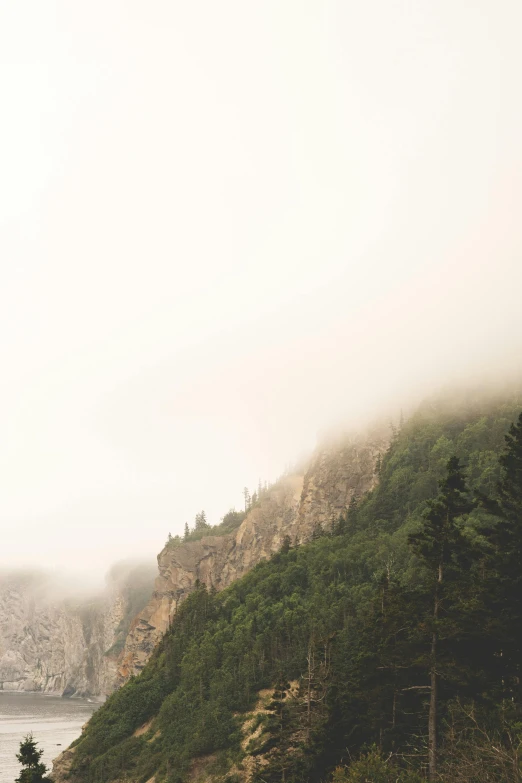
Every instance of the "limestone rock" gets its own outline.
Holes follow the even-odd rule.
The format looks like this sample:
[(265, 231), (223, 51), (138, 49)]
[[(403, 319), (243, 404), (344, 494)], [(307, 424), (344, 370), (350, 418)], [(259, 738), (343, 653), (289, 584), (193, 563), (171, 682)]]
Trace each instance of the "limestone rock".
[[(66, 599), (65, 592), (46, 573), (14, 572), (0, 574), (0, 690), (21, 691), (38, 691), (69, 696), (87, 696), (102, 700), (114, 689), (119, 651), (117, 643), (128, 611), (129, 601), (127, 578), (145, 579), (142, 566), (137, 567), (108, 580), (106, 588), (96, 596), (72, 601)], [(148, 567), (150, 584), (143, 599), (151, 595), (152, 581)]]
[(107, 692), (114, 678), (115, 661), (103, 655), (113, 643), (115, 631), (123, 615), (123, 601), (117, 593), (111, 593), (93, 602), (73, 605), (47, 593), (48, 581), (44, 574), (29, 577), (14, 572), (0, 577), (0, 690), (31, 690), (81, 696), (99, 696)]

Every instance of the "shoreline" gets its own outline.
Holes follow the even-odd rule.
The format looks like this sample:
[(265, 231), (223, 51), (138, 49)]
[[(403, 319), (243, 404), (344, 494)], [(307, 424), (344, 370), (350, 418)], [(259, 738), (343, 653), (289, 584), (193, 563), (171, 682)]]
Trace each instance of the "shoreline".
[(106, 701), (106, 697), (97, 697), (73, 694), (69, 696), (60, 691), (50, 691), (36, 690), (6, 689), (0, 688), (0, 697), (2, 694), (13, 695), (27, 695), (49, 697), (62, 699), (65, 701), (81, 701), (89, 703), (101, 705)]

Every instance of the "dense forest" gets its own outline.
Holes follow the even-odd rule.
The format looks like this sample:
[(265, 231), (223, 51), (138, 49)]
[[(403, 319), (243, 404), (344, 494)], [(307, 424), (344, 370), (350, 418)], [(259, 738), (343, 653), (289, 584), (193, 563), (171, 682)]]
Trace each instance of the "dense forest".
[(94, 715), (76, 744), (71, 779), (77, 783), (103, 783), (126, 780), (177, 783), (207, 779), (232, 783), (298, 783), (328, 781), (335, 783), (414, 783), (426, 779), (460, 783), (521, 781), (522, 705), (522, 417), (520, 396), (488, 403), (430, 401), (394, 430), (391, 446), (376, 467), (380, 483), (366, 497), (355, 499), (328, 531), (317, 527), (310, 541), (297, 547), (288, 537), (279, 552), (219, 594), (198, 585), (181, 606), (170, 629), (140, 676), (112, 695)]

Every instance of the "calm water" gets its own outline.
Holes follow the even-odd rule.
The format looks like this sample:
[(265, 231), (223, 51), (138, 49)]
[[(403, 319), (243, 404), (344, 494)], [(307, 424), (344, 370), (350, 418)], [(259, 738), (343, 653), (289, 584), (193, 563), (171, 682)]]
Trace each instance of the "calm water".
[(74, 700), (40, 694), (10, 693), (0, 691), (0, 783), (13, 783), (21, 768), (15, 755), (19, 748), (20, 742), (28, 733), (32, 733), (40, 748), (44, 750), (43, 760), (51, 770), (51, 761), (75, 739), (80, 735), (82, 727), (87, 721), (98, 705), (82, 700)]

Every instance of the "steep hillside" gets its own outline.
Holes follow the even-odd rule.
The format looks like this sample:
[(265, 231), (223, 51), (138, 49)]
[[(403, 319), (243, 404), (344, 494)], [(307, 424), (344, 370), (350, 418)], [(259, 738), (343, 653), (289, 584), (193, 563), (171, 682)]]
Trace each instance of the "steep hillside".
[(10, 572), (0, 576), (0, 690), (31, 690), (62, 694), (68, 696), (88, 696), (102, 698), (113, 690), (116, 674), (117, 658), (133, 615), (147, 601), (152, 589), (152, 567), (120, 565), (110, 574), (105, 591), (95, 597), (67, 601), (66, 588), (58, 586), (46, 573)]
[(353, 496), (360, 497), (375, 486), (377, 480), (375, 469), (377, 458), (386, 451), (391, 433), (388, 427), (371, 430), (363, 437), (338, 437), (317, 449), (305, 473), (286, 476), (264, 493), (236, 530), (226, 536), (204, 536), (200, 540), (166, 546), (158, 557), (159, 573), (151, 600), (135, 619), (126, 640), (124, 650), (119, 663), (119, 684), (141, 671), (156, 645), (168, 628), (180, 604), (199, 582), (211, 589), (221, 590), (245, 574), (254, 566), (280, 549), (285, 535), (295, 542), (308, 540), (316, 526), (328, 528), (348, 506)]
[[(521, 396), (488, 403), (468, 398), (455, 405), (432, 402), (422, 407), (395, 435), (383, 459), (376, 450), (379, 483), (357, 504), (348, 502), (361, 476), (361, 450), (350, 445), (358, 470), (350, 472), (334, 457), (335, 471), (326, 470), (327, 454), (319, 455), (303, 481), (303, 490), (286, 527), (275, 521), (264, 557), (276, 545), (281, 550), (218, 593), (211, 589), (227, 565), (222, 542), (199, 542), (201, 559), (163, 552), (166, 580), (190, 593), (171, 615), (177, 595), (163, 594), (169, 628), (140, 675), (116, 692), (92, 718), (79, 741), (56, 762), (55, 779), (94, 783), (114, 781), (256, 781), (316, 781), (326, 779), (335, 765), (357, 755), (363, 746), (376, 742), (386, 755), (360, 764), (386, 765), (392, 756), (412, 768), (378, 780), (415, 780), (427, 770), (427, 719), (429, 703), (431, 574), (428, 561), (412, 544), (438, 506), (432, 502), (447, 471), (448, 457), (455, 453), (465, 461), (469, 486), (463, 492), (490, 492), (503, 473), (498, 458), (504, 448), (504, 435), (522, 407)], [(482, 530), (495, 530), (478, 505), (455, 529), (467, 566), (448, 565), (448, 592), (445, 602), (444, 676), (441, 681), (441, 731), (451, 723), (453, 734), (443, 733), (443, 761), (448, 771), (461, 763), (464, 746), (476, 760), (473, 771), (444, 780), (476, 781), (492, 747), (501, 747), (503, 755), (491, 760), (488, 780), (515, 781), (511, 751), (516, 724), (494, 712), (516, 679), (498, 670), (500, 660), (493, 631), (500, 614), (485, 601), (506, 580), (495, 581), (502, 557), (495, 559), (495, 537), (489, 546)], [(462, 700), (481, 697), (486, 725), (477, 706), (471, 715)], [(258, 542), (255, 514), (241, 525)], [(342, 497), (351, 510), (335, 519)], [(318, 507), (322, 532), (309, 511)], [(295, 497), (288, 484), (280, 497)], [(509, 690), (509, 702), (517, 704), (513, 691)], [(331, 496), (324, 487), (329, 475)]]

